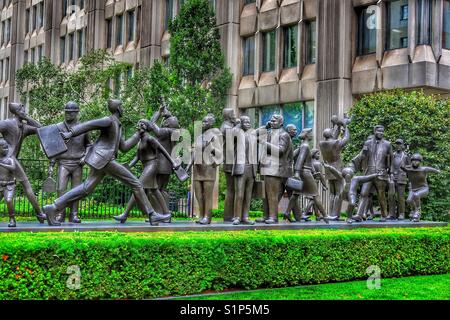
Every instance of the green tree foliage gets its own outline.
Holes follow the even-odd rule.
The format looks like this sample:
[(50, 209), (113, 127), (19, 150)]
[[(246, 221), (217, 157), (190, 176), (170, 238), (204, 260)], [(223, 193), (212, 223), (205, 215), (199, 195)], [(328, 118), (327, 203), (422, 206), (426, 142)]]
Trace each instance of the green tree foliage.
[(145, 69), (141, 71), (144, 75), (138, 85), (143, 88), (144, 101), (153, 108), (158, 107), (160, 96), (169, 104), (170, 110), (179, 118), (181, 126), (188, 129), (192, 132), (194, 121), (200, 120), (208, 113), (215, 113), (218, 123), (221, 118), (221, 112), (225, 106), (228, 91), (231, 85), (231, 73), (225, 66), (224, 54), (221, 50), (219, 33), (215, 21), (215, 15), (208, 0), (188, 0), (182, 7), (178, 16), (170, 23), (169, 30), (171, 34), (170, 43), (170, 58), (167, 66), (157, 60), (151, 69)]
[(386, 129), (385, 134), (386, 139), (394, 143), (396, 139), (402, 138), (408, 146), (411, 154), (419, 152), (424, 158), (424, 165), (432, 166), (442, 170), (442, 174), (436, 175), (429, 174), (430, 194), (422, 203), (422, 213), (426, 219), (448, 220), (450, 204), (450, 172), (449, 168), (450, 160), (450, 102), (431, 95), (426, 95), (421, 91), (406, 92), (401, 90), (390, 91), (366, 95), (361, 98), (353, 107), (350, 112), (353, 121), (350, 126), (352, 138), (344, 153), (345, 159), (349, 161), (360, 152), (364, 143), (373, 132), (373, 127), (378, 124), (384, 125)]

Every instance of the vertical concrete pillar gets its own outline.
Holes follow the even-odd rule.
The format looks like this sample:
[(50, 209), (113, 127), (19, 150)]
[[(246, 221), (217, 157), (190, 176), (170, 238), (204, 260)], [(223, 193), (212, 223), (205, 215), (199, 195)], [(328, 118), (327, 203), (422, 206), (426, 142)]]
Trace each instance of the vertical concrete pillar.
[(20, 15), (24, 15), (25, 11), (25, 0), (14, 0), (13, 3), (13, 13), (12, 13), (10, 30), (11, 36), (11, 41), (9, 73), (9, 102), (18, 101), (20, 97), (19, 96), (15, 83), (16, 77), (16, 71), (22, 66), (23, 62), (23, 56), (25, 25), (24, 18)]
[(316, 139), (321, 140), (323, 130), (330, 126), (330, 119), (333, 114), (337, 114), (341, 116), (351, 107), (352, 103), (351, 71), (352, 63), (352, 21), (351, 16), (353, 8), (351, 0), (317, 0), (318, 4), (317, 27), (317, 68), (316, 115)]

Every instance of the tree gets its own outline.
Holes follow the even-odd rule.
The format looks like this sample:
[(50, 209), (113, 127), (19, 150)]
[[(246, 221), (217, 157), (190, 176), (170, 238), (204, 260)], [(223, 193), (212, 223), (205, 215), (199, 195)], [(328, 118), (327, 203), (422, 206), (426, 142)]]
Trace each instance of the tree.
[(432, 218), (436, 220), (448, 220), (450, 204), (450, 149), (449, 145), (450, 137), (450, 102), (433, 95), (426, 95), (421, 91), (406, 92), (402, 90), (395, 90), (366, 95), (361, 98), (351, 109), (350, 114), (353, 120), (349, 127), (352, 137), (350, 142), (344, 153), (345, 160), (349, 161), (358, 154), (367, 138), (373, 133), (373, 127), (378, 124), (385, 126), (385, 138), (392, 142), (400, 138), (408, 145), (410, 153), (420, 153), (424, 158), (424, 165), (429, 165), (441, 169), (443, 174), (429, 176), (430, 188), (430, 195), (423, 201), (422, 212), (425, 218)]

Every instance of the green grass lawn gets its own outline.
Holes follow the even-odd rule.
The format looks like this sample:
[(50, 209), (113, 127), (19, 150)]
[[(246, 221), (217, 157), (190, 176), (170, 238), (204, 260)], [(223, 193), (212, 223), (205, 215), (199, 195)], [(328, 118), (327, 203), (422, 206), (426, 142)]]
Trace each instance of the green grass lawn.
[(443, 275), (421, 276), (400, 278), (396, 279), (381, 279), (381, 289), (368, 289), (366, 281), (361, 281), (303, 286), (290, 288), (272, 289), (243, 292), (215, 294), (185, 298), (188, 300), (446, 300), (450, 299), (450, 274)]

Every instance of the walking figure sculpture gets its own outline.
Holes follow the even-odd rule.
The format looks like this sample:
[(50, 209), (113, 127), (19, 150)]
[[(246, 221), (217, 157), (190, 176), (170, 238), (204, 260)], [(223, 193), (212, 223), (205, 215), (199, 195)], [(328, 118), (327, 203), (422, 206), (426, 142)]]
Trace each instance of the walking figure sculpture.
[[(151, 125), (150, 121), (144, 119), (139, 121), (139, 127), (140, 139), (137, 156), (133, 159), (129, 166), (130, 168), (134, 167), (139, 160), (143, 165), (143, 171), (139, 179), (147, 193), (149, 200), (151, 195), (156, 202), (155, 207), (162, 208), (161, 213), (168, 215), (170, 212), (165, 199), (158, 186), (157, 180), (160, 161), (159, 155), (162, 154), (169, 160), (172, 168), (177, 166), (177, 165), (168, 152), (158, 141), (158, 140), (151, 136), (148, 131), (150, 129)], [(125, 211), (122, 215), (113, 217), (116, 220), (125, 223), (128, 217), (130, 212), (136, 203), (134, 195), (132, 195)]]
[(411, 161), (407, 153), (404, 151), (405, 147), (404, 143), (402, 139), (398, 139), (395, 144), (395, 151), (393, 154), (393, 166), (392, 164), (393, 172), (393, 180), (389, 182), (391, 183), (389, 195), (389, 219), (394, 220), (398, 218), (398, 220), (405, 220), (405, 197), (407, 181), (407, 174), (400, 167), (405, 167), (411, 164)]
[[(349, 141), (350, 137), (350, 133), (347, 125), (350, 123), (350, 119), (346, 118), (343, 123), (344, 129), (344, 137), (340, 139), (334, 136), (335, 133), (333, 128), (325, 129), (323, 133), (325, 140), (320, 142), (319, 144), (324, 163), (334, 167), (336, 170), (341, 171), (343, 166), (341, 156), (342, 151)], [(329, 169), (325, 169), (325, 173), (329, 186), (330, 195), (329, 196), (330, 209), (329, 216), (329, 220), (339, 220), (340, 218), (342, 203), (342, 197), (343, 187), (342, 182), (331, 173)]]
[(38, 221), (42, 224), (46, 218), (46, 216), (42, 211), (40, 206), (34, 193), (30, 182), (23, 168), (17, 159), (24, 139), (28, 136), (33, 135), (37, 133), (37, 129), (41, 127), (41, 124), (27, 115), (25, 111), (25, 106), (19, 103), (9, 103), (9, 110), (13, 116), (12, 118), (0, 121), (0, 132), (9, 146), (9, 155), (15, 159), (16, 167), (15, 165), (14, 176), (16, 181), (22, 184), (25, 194), (36, 213)]
[(120, 100), (109, 100), (108, 107), (111, 115), (103, 118), (94, 120), (79, 124), (71, 128), (69, 132), (62, 132), (61, 135), (65, 140), (69, 140), (80, 135), (91, 131), (98, 130), (100, 134), (97, 140), (89, 150), (85, 158), (85, 162), (90, 168), (90, 172), (86, 181), (55, 200), (54, 204), (46, 206), (44, 208), (49, 224), (57, 226), (61, 224), (55, 220), (56, 213), (66, 208), (69, 204), (79, 200), (91, 194), (106, 175), (112, 176), (131, 188), (136, 199), (137, 203), (142, 211), (149, 216), (152, 225), (162, 222), (169, 223), (171, 220), (171, 214), (163, 215), (155, 212), (150, 204), (140, 181), (126, 168), (121, 164), (116, 161), (117, 151), (127, 152), (139, 142), (139, 133), (136, 133), (133, 137), (126, 141), (122, 138), (122, 129), (120, 119), (123, 113), (122, 104)]
[[(74, 137), (66, 142), (68, 150), (55, 158), (50, 159), (49, 173), (49, 177), (53, 175), (54, 166), (58, 163), (58, 181), (57, 196), (61, 197), (66, 191), (69, 181), (71, 182), (71, 188), (74, 188), (82, 183), (82, 179), (84, 160), (86, 153), (86, 149), (91, 145), (88, 134), (81, 134), (80, 136)], [(80, 110), (78, 105), (74, 102), (70, 102), (65, 105), (65, 121), (57, 124), (57, 126), (60, 132), (69, 132), (71, 128), (78, 124), (78, 115)], [(72, 203), (70, 209), (69, 222), (74, 223), (82, 223), (78, 215), (78, 200)], [(61, 223), (65, 222), (65, 209), (58, 213), (56, 220)]]

